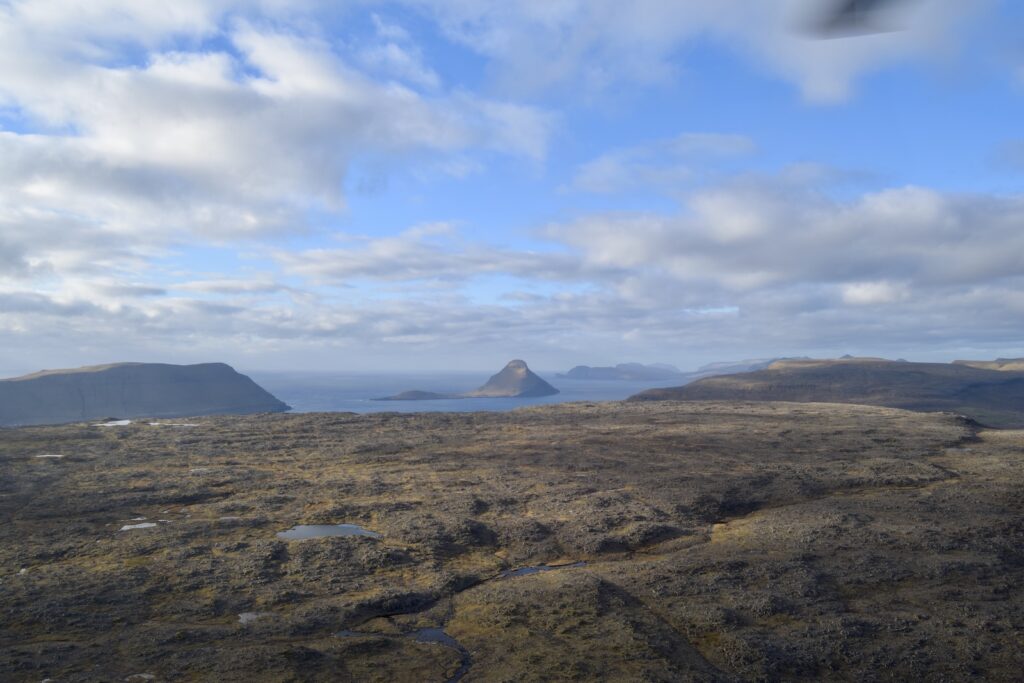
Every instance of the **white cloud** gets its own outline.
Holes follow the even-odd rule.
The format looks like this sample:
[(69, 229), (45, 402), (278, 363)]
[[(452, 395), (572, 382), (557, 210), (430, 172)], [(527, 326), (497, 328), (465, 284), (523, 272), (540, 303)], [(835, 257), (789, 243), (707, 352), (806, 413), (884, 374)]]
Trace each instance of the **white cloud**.
[[(123, 278), (130, 293), (154, 260), (181, 245), (256, 239), (269, 234), (305, 232), (308, 210), (340, 211), (345, 205), (344, 183), (351, 161), (366, 155), (396, 166), (401, 159), (417, 159), (426, 167), (478, 168), (480, 149), (539, 161), (545, 154), (553, 117), (533, 107), (443, 90), (436, 82), (428, 95), (395, 81), (376, 81), (302, 22), (288, 24), (278, 3), (182, 2), (172, 8), (109, 0), (86, 4), (45, 0), (0, 5), (0, 104), (17, 113), (33, 132), (0, 130), (0, 284), (31, 281), (44, 291), (110, 293), (91, 279), (100, 275)], [(202, 39), (215, 35), (233, 49), (203, 47)], [(262, 20), (244, 20), (247, 12)]]
[(685, 3), (647, 0), (624, 3), (607, 0), (523, 0), (513, 3), (495, 3), (484, 0), (406, 0), (435, 17), (450, 36), (493, 60), (506, 87), (516, 92), (533, 92), (567, 84), (595, 93), (614, 85), (664, 83), (676, 77), (679, 48), (691, 41), (708, 38), (727, 45), (763, 67), (794, 82), (809, 101), (832, 102), (846, 99), (857, 76), (889, 64), (944, 55), (952, 43), (952, 29), (971, 16), (985, 10), (990, 3), (964, 3), (957, 0), (940, 0), (910, 4), (899, 19), (907, 30), (846, 40), (819, 40), (799, 27), (821, 5), (812, 0), (693, 0)]
[(440, 84), (440, 79), (437, 73), (423, 64), (421, 55), (395, 43), (388, 43), (381, 45), (375, 45), (360, 51), (358, 58), (362, 66), (372, 72), (381, 73), (418, 86), (430, 89), (437, 88)]
[(906, 287), (898, 283), (883, 281), (865, 282), (847, 283), (842, 286), (842, 297), (844, 302), (853, 305), (869, 305), (888, 304), (907, 299), (909, 295)]
[[(80, 35), (57, 40), (49, 21), (63, 5), (49, 2), (49, 10), (27, 4), (13, 5), (0, 25), (0, 95), (26, 115), (52, 128), (46, 140), (8, 134), (5, 145), (47, 147), (44, 156), (52, 158), (55, 175), (66, 167), (103, 166), (126, 175), (142, 173), (161, 178), (155, 185), (186, 188), (212, 203), (230, 206), (254, 204), (255, 227), (242, 220), (225, 231), (259, 229), (269, 201), (292, 207), (314, 201), (333, 208), (343, 205), (343, 182), (350, 159), (362, 153), (397, 154), (412, 151), (430, 151), (444, 155), (482, 146), (505, 153), (538, 159), (544, 156), (551, 122), (549, 115), (529, 107), (459, 94), (426, 97), (397, 83), (377, 83), (356, 70), (319, 38), (298, 33), (261, 29), (240, 21), (223, 30), (241, 55), (203, 51), (152, 51), (143, 66), (107, 66), (100, 57), (83, 61), (80, 52), (91, 53), (93, 27), (115, 19), (100, 37), (127, 32), (117, 20), (136, 27), (150, 39), (169, 38), (179, 31), (214, 31), (217, 27), (215, 5), (191, 4), (177, 12), (138, 11), (110, 1), (92, 9)], [(382, 54), (410, 57), (404, 68), (416, 71), (411, 56), (387, 43)], [(414, 80), (432, 80), (429, 73), (421, 70)], [(69, 44), (80, 47), (72, 59), (67, 54)], [(59, 23), (59, 30), (71, 32), (73, 24)]]
[[(756, 150), (747, 137), (725, 133), (694, 133), (608, 152), (579, 168), (572, 187), (602, 194), (647, 187), (679, 201), (677, 211), (585, 213), (549, 227), (533, 249), (508, 247), (441, 223), (402, 232), (289, 250), (279, 235), (303, 234), (311, 211), (339, 217), (346, 204), (345, 184), (351, 163), (366, 159), (387, 169), (410, 165), (410, 178), (442, 170), (455, 178), (482, 171), (496, 153), (540, 164), (546, 157), (557, 115), (522, 102), (452, 87), (434, 70), (408, 30), (378, 15), (370, 37), (339, 45), (285, 1), (184, 0), (170, 5), (119, 0), (0, 2), (0, 106), (17, 118), (17, 130), (0, 131), (0, 343), (9, 355), (88, 362), (134, 353), (177, 359), (218, 357), (224, 352), (282, 354), (316, 365), (343, 349), (410, 359), (409, 348), (451, 355), (453, 365), (471, 353), (577, 353), (668, 349), (725, 356), (757, 346), (767, 353), (841, 347), (869, 328), (877, 344), (962, 344), (1019, 345), (1024, 304), (1024, 199), (1018, 196), (956, 195), (919, 187), (899, 187), (837, 201), (811, 166), (787, 170), (774, 177), (732, 176), (733, 163)], [(920, 3), (909, 32), (848, 41), (814, 41), (791, 32), (797, 0), (612, 3), (608, 0), (526, 0), (517, 3), (415, 2), (459, 42), (486, 56), (510, 93), (567, 85), (572, 98), (629, 83), (665, 83), (687, 64), (679, 49), (695, 38), (732, 46), (818, 100), (842, 99), (860, 74), (896, 61), (929, 56), (945, 47), (949, 23), (970, 10), (949, 0)], [(181, 266), (180, 252), (213, 245), (252, 251), (252, 264), (221, 274)]]
[(269, 277), (259, 277), (242, 278), (227, 278), (207, 280), (196, 280), (173, 284), (174, 291), (187, 292), (238, 295), (253, 295), (270, 294), (287, 290), (290, 288)]
[(379, 14), (373, 13), (371, 18), (378, 36), (386, 40), (390, 41), (407, 42), (411, 37), (408, 31), (398, 24), (390, 22), (382, 18)]
[(914, 186), (871, 193), (840, 203), (813, 189), (794, 186), (785, 180), (745, 178), (730, 184), (693, 192), (683, 212), (676, 215), (642, 214), (599, 214), (549, 228), (550, 235), (580, 250), (585, 261), (611, 266), (656, 268), (688, 282), (710, 281), (726, 289), (742, 290), (754, 287), (891, 280), (931, 286), (976, 284), (1024, 275), (1024, 266), (1016, 256), (1024, 250), (1024, 236), (1017, 227), (1024, 221), (1024, 199), (1017, 197), (950, 195)]
[(569, 281), (582, 279), (578, 259), (562, 251), (535, 252), (503, 249), (484, 243), (464, 240), (450, 224), (428, 224), (416, 227), (394, 236), (377, 238), (342, 236), (350, 245), (337, 248), (321, 248), (298, 251), (277, 251), (274, 257), (288, 273), (299, 275), (319, 283), (348, 284), (359, 281), (408, 282), (427, 280), (456, 283), (463, 283), (480, 277), (500, 275), (526, 279)]

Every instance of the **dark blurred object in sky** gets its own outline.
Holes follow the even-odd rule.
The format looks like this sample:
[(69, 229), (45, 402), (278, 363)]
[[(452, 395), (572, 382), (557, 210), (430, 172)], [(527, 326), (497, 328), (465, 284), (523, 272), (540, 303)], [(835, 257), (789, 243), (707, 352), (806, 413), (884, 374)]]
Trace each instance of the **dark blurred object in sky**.
[(889, 10), (899, 5), (905, 4), (905, 0), (829, 0), (824, 11), (817, 12), (808, 23), (809, 30), (818, 37), (827, 38), (840, 38), (889, 32), (900, 30), (901, 27), (894, 24)]

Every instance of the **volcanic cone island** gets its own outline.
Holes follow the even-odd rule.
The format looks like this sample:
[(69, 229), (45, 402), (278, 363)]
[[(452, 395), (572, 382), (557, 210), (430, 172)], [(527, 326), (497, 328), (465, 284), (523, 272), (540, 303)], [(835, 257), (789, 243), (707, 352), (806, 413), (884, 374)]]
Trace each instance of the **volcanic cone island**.
[(531, 371), (524, 360), (511, 360), (499, 373), (494, 375), (482, 386), (472, 391), (454, 394), (447, 394), (416, 390), (406, 391), (396, 395), (375, 400), (426, 400), (476, 398), (519, 398), (548, 396), (558, 394), (559, 390)]

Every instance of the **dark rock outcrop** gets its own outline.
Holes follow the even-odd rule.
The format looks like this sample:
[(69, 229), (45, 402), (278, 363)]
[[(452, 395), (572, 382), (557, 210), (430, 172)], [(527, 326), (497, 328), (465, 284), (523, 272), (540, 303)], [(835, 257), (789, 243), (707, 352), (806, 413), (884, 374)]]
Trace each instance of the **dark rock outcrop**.
[(285, 411), (290, 408), (245, 376), (223, 363), (180, 365), (149, 363), (120, 363), (65, 370), (48, 370), (16, 378), (0, 380), (0, 426), (55, 424), (97, 419), (112, 416), (120, 418), (147, 417), (177, 417), (220, 414), (242, 414)]

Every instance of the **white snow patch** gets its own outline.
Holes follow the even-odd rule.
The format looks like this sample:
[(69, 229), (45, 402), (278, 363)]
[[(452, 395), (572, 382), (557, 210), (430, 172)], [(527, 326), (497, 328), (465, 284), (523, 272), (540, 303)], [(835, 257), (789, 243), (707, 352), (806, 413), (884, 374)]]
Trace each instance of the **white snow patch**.
[(41, 454), (34, 456), (35, 458), (46, 459), (61, 459), (66, 456), (62, 454)]
[(110, 421), (103, 423), (94, 423), (93, 426), (102, 427), (108, 427), (125, 426), (131, 424), (132, 421), (128, 419), (121, 420), (116, 420)]
[(198, 427), (199, 425), (195, 423), (174, 423), (152, 422), (147, 423), (151, 426), (184, 427), (182, 428), (194, 427)]
[(143, 523), (130, 525), (125, 525), (120, 528), (120, 531), (125, 531), (130, 530), (156, 527), (158, 525), (156, 523), (148, 522)]

